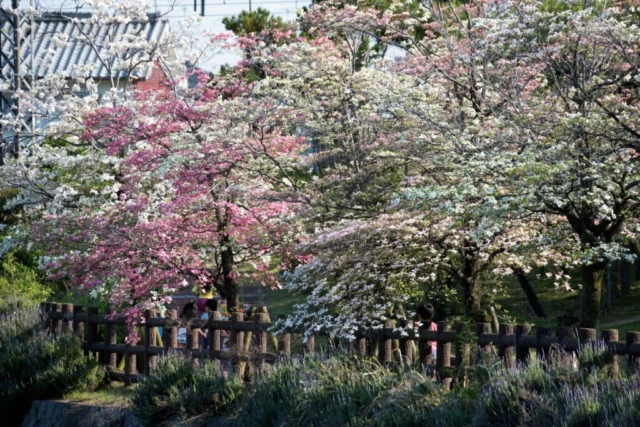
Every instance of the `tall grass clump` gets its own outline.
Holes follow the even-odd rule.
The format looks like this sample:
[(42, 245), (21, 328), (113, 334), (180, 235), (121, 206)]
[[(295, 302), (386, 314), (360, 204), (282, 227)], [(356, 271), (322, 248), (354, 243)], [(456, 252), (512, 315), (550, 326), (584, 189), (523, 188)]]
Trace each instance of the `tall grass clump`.
[(533, 360), (528, 366), (519, 366), (508, 370), (501, 363), (486, 371), (490, 373), (485, 383), (480, 386), (473, 424), (477, 426), (549, 425), (560, 426), (636, 426), (640, 417), (640, 378), (624, 369), (614, 379), (608, 366), (611, 357), (603, 344), (583, 346), (576, 357), (579, 364), (574, 364), (574, 357), (565, 354), (550, 361)]
[(138, 385), (131, 398), (132, 408), (137, 417), (147, 425), (198, 424), (210, 417), (226, 415), (232, 412), (243, 391), (243, 382), (233, 375), (225, 378), (215, 362), (203, 360), (196, 366), (191, 359), (173, 354), (159, 358), (154, 374), (146, 379)]
[(253, 385), (249, 387), (243, 399), (238, 415), (238, 424), (246, 427), (277, 426), (287, 425), (287, 421), (303, 398), (305, 389), (309, 385), (305, 381), (309, 368), (308, 361), (294, 358), (278, 363), (274, 366), (263, 370), (258, 373)]
[(453, 394), (449, 397), (445, 388), (437, 384), (423, 372), (404, 367), (388, 369), (376, 362), (344, 356), (326, 358), (315, 356), (298, 359), (289, 359), (278, 363), (270, 369), (259, 374), (255, 382), (245, 396), (237, 420), (239, 425), (248, 427), (294, 425), (317, 426), (338, 425), (342, 426), (417, 425), (425, 421), (431, 425), (466, 425), (471, 418), (457, 410), (460, 405), (459, 396)]
[(104, 371), (84, 356), (80, 341), (74, 335), (64, 334), (56, 336), (47, 333), (43, 325), (43, 313), (36, 307), (29, 306), (0, 314), (0, 411), (4, 416), (3, 421), (10, 425), (19, 425), (33, 400), (46, 399), (60, 397), (69, 392), (96, 387), (104, 378)]

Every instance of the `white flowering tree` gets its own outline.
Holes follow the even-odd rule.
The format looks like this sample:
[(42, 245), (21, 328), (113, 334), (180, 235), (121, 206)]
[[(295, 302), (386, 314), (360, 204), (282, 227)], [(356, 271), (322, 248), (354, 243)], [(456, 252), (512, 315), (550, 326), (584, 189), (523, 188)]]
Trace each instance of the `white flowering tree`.
[[(403, 129), (376, 127), (375, 133), (395, 142), (391, 151), (398, 157), (412, 159), (401, 179), (405, 197), (397, 197), (397, 208), (424, 213), (429, 239), (423, 244), (439, 250), (431, 267), (454, 276), (464, 292), (467, 314), (477, 312), (483, 291), (480, 277), (487, 272), (503, 273), (535, 263), (582, 268), (583, 324), (596, 325), (599, 315), (602, 280), (606, 262), (627, 255), (624, 240), (637, 238), (638, 197), (637, 140), (638, 69), (636, 15), (627, 3), (605, 8), (600, 4), (561, 5), (552, 10), (540, 2), (474, 3), (462, 7), (422, 1), (419, 12), (401, 2), (394, 2), (384, 14), (363, 4), (355, 6), (326, 2), (311, 9), (305, 20), (312, 33), (346, 42), (345, 52), (357, 51), (346, 34), (381, 35), (377, 41), (404, 50), (404, 56), (385, 69), (390, 73), (413, 79), (414, 85), (399, 86), (403, 105), (391, 113)], [(361, 256), (367, 257), (367, 233), (348, 233), (354, 240), (362, 235)], [(569, 279), (560, 273), (557, 284), (567, 285)], [(366, 157), (373, 158), (376, 146)], [(332, 262), (338, 257), (334, 248)]]

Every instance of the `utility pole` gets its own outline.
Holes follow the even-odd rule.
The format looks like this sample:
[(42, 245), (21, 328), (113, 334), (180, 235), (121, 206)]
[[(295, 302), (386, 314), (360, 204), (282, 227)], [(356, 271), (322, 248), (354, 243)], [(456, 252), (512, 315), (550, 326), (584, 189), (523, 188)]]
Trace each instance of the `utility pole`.
[(249, 0), (249, 13), (253, 12), (252, 11), (252, 0)]
[[(0, 94), (0, 114), (3, 116), (11, 114), (16, 119), (16, 124), (8, 129), (0, 124), (0, 165), (4, 164), (4, 160), (9, 154), (18, 157), (22, 144), (23, 132), (33, 133), (35, 126), (33, 115), (26, 115), (25, 111), (21, 111), (19, 97), (23, 89), (29, 90), (30, 84), (24, 81), (22, 66), (22, 42), (25, 35), (33, 38), (34, 24), (32, 12), (29, 13), (30, 25), (25, 28), (27, 34), (23, 34), (22, 22), (22, 14), (20, 10), (20, 0), (11, 0), (11, 10), (0, 6), (0, 44), (3, 48), (0, 54), (0, 81), (10, 88)], [(31, 57), (31, 79), (35, 78), (33, 74), (33, 51)], [(6, 136), (7, 130), (14, 132), (12, 139)], [(4, 48), (7, 43), (10, 49)], [(32, 8), (34, 3), (30, 0)], [(0, 0), (0, 5), (5, 1)]]
[[(10, 90), (0, 94), (0, 114), (5, 115), (12, 113), (16, 119), (19, 117), (19, 105), (16, 93), (21, 90), (22, 83), (20, 74), (21, 62), (21, 42), (20, 25), (19, 0), (11, 0), (11, 11), (0, 7), (0, 46), (8, 42), (11, 46), (10, 50), (3, 49), (0, 55), (0, 79), (4, 84), (9, 83)], [(3, 125), (0, 129), (1, 134), (0, 157), (0, 165), (4, 164), (4, 159), (8, 154), (18, 155), (21, 135), (21, 126), (16, 126), (13, 130), (14, 134), (11, 142), (6, 136), (6, 129)]]

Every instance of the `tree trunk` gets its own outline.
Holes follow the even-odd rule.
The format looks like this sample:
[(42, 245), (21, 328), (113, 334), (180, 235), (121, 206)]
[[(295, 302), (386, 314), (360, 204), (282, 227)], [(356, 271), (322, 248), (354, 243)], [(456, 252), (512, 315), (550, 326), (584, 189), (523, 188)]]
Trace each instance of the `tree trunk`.
[(534, 313), (538, 318), (545, 318), (547, 317), (546, 313), (539, 300), (533, 288), (527, 278), (526, 275), (522, 269), (516, 269), (514, 272), (523, 291), (525, 295), (528, 304)]
[(481, 310), (481, 288), (477, 279), (465, 277), (462, 282), (464, 311), (465, 316), (474, 317), (480, 314)]
[(601, 299), (602, 287), (606, 270), (606, 264), (603, 262), (597, 262), (593, 264), (583, 266), (583, 307), (581, 327), (596, 328), (599, 320), (601, 307)]
[(629, 242), (630, 252), (636, 255), (635, 262), (635, 278), (636, 280), (640, 280), (640, 244), (637, 240), (633, 240)]
[(631, 268), (632, 264), (624, 259), (620, 261), (621, 292), (621, 296), (628, 296), (631, 288)]
[(460, 254), (462, 262), (462, 269), (461, 286), (463, 290), (463, 297), (464, 315), (470, 317), (478, 317), (481, 313), (481, 291), (477, 271), (475, 268), (476, 257), (477, 251), (472, 242), (465, 240), (465, 243)]
[(221, 254), (222, 267), (223, 273), (223, 280), (227, 303), (227, 308), (229, 312), (233, 312), (235, 308), (239, 306), (239, 299), (237, 281), (235, 280), (233, 251), (230, 245), (229, 237), (225, 236), (222, 240), (222, 245), (225, 249)]

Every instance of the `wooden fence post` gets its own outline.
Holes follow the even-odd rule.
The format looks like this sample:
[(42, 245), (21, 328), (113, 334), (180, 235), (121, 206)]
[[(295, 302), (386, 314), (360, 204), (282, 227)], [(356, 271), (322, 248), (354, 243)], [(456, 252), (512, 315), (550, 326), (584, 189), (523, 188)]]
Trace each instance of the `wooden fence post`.
[(231, 346), (237, 347), (238, 351), (242, 350), (242, 346), (244, 342), (244, 332), (233, 329), (233, 323), (240, 322), (244, 321), (244, 313), (239, 312), (231, 313), (230, 319), (232, 323), (232, 328), (230, 331), (230, 339), (229, 339)]
[(531, 331), (531, 325), (527, 324), (517, 324), (515, 330), (516, 338), (515, 342), (516, 362), (524, 365), (528, 363), (530, 359), (530, 351), (529, 347), (524, 345), (521, 341), (521, 337), (529, 335)]
[(585, 344), (589, 343), (593, 345), (595, 342), (597, 338), (597, 333), (596, 329), (590, 328), (579, 328), (578, 332), (579, 336), (579, 340), (581, 344)]
[(72, 318), (71, 320), (64, 318), (70, 314), (73, 314), (73, 304), (71, 303), (64, 303), (66, 304), (62, 304), (62, 315), (63, 315), (61, 331), (64, 333), (68, 333), (72, 331), (73, 329), (73, 322)]
[(144, 314), (146, 320), (144, 330), (144, 375), (150, 375), (155, 368), (156, 364), (156, 358), (155, 354), (149, 354), (149, 347), (157, 345), (157, 327), (148, 325), (148, 321), (155, 318), (156, 310), (146, 310)]
[(45, 323), (47, 327), (47, 329), (50, 329), (50, 319), (51, 303), (49, 302), (44, 302), (40, 304), (40, 309), (44, 317), (43, 316), (43, 320), (47, 321)]
[(291, 352), (291, 335), (289, 332), (285, 332), (279, 335), (278, 336), (278, 346), (279, 354), (289, 356)]
[(451, 330), (451, 326), (449, 322), (445, 321), (437, 322), (437, 336), (438, 334), (437, 344), (436, 372), (441, 381), (445, 384), (449, 385), (452, 380), (450, 376), (450, 372), (446, 372), (451, 366), (451, 343), (446, 341), (446, 343), (441, 340), (441, 336), (443, 333)]
[(199, 335), (200, 327), (192, 327), (195, 325), (193, 324), (187, 326), (186, 346), (188, 351), (189, 357), (191, 357), (196, 367), (199, 362), (199, 356), (194, 356), (195, 350), (199, 350)]
[(498, 354), (499, 358), (503, 360), (507, 368), (512, 368), (514, 363), (514, 342), (506, 342), (507, 340), (506, 335), (514, 335), (515, 331), (515, 325), (511, 324), (500, 324), (498, 330), (499, 335), (498, 348)]
[(384, 328), (381, 329), (379, 333), (379, 358), (380, 362), (386, 364), (390, 364), (393, 360), (393, 341), (390, 335), (393, 329), (393, 320), (387, 319), (384, 323)]
[[(268, 340), (267, 337), (267, 331), (260, 330), (256, 328), (255, 336), (257, 340), (257, 348), (260, 353), (266, 353), (267, 351)], [(262, 323), (267, 323), (267, 313), (256, 313), (253, 320), (258, 328)]]
[[(117, 344), (117, 335), (115, 326), (109, 316), (112, 314), (112, 309), (110, 306), (106, 308), (105, 321), (106, 321), (105, 328), (105, 347)], [(117, 367), (117, 353), (105, 350), (105, 362), (108, 368), (115, 370)]]
[[(264, 330), (260, 330), (259, 328), (261, 324), (268, 323), (268, 313), (255, 313), (253, 317), (255, 324), (256, 328), (254, 334), (256, 340), (257, 352), (264, 354), (268, 352), (268, 333)], [(263, 364), (263, 359), (259, 356), (256, 361), (252, 364), (255, 366), (249, 367), (256, 370), (260, 368)], [(251, 371), (252, 373), (257, 371)]]
[(349, 356), (353, 356), (355, 354), (356, 344), (354, 339), (345, 339), (346, 351)]
[[(92, 317), (96, 316), (98, 313), (98, 307), (88, 307), (87, 314), (87, 344), (89, 345), (94, 344), (98, 342), (98, 325)], [(98, 359), (97, 352), (89, 349), (85, 350), (85, 355), (92, 355), (97, 361)]]
[(313, 354), (315, 351), (315, 336), (312, 334), (307, 337), (307, 340), (303, 347), (303, 354), (306, 355)]
[(58, 303), (51, 303), (51, 332), (55, 335), (59, 335), (62, 331), (62, 320), (56, 317), (62, 312), (62, 304)]
[[(137, 341), (135, 342), (130, 342), (126, 343), (125, 348), (125, 352), (124, 356), (125, 360), (124, 370), (125, 378), (125, 384), (132, 384), (131, 376), (137, 374), (137, 359), (135, 354), (131, 353), (130, 348), (136, 345)], [(130, 329), (136, 327), (133, 325), (129, 325), (128, 322), (125, 326), (125, 337), (128, 337), (130, 334)]]
[(165, 349), (165, 353), (168, 353), (170, 349), (174, 349), (178, 347), (177, 334), (178, 336), (178, 318), (176, 309), (168, 309), (165, 315), (164, 337), (163, 338)]
[(78, 314), (83, 313), (83, 307), (79, 305), (74, 305), (73, 308), (73, 325), (72, 325), (74, 333), (80, 340), (83, 343), (85, 338), (84, 335), (85, 327), (85, 323), (78, 320)]
[(234, 329), (234, 323), (244, 321), (244, 313), (238, 312), (233, 312), (231, 315), (232, 328), (230, 332), (230, 340), (231, 346), (234, 346), (239, 357), (233, 359), (232, 362), (234, 368), (234, 372), (241, 377), (243, 376), (244, 372), (240, 372), (244, 366), (241, 362), (240, 358), (243, 354), (244, 335), (244, 331), (238, 331)]
[(640, 332), (632, 331), (628, 331), (626, 337), (627, 350), (628, 362), (630, 368), (632, 372), (636, 373), (640, 371), (640, 355), (632, 355), (631, 349), (632, 345), (636, 344), (640, 344)]
[(615, 379), (617, 379), (619, 375), (619, 371), (618, 356), (615, 351), (608, 347), (611, 341), (619, 341), (619, 333), (617, 329), (612, 329), (610, 330), (604, 330), (601, 332), (601, 336), (607, 346), (607, 350), (610, 354), (611, 360), (610, 375)]
[[(220, 351), (222, 347), (221, 342), (221, 330), (213, 328), (211, 322), (209, 322), (208, 336), (209, 342), (209, 347), (210, 357), (213, 361), (215, 351)], [(218, 321), (222, 320), (222, 314), (218, 311), (213, 311), (211, 318), (214, 321)]]
[(464, 323), (457, 323), (455, 328), (456, 332), (456, 367), (459, 368), (462, 366), (470, 366), (470, 351), (468, 339), (468, 335), (464, 335)]
[(477, 340), (478, 340), (477, 345), (478, 352), (477, 353), (477, 360), (479, 361), (489, 354), (490, 354), (491, 350), (489, 346), (481, 344), (480, 341), (481, 336), (485, 334), (491, 334), (491, 323), (477, 323), (475, 327)]
[[(367, 355), (367, 340), (366, 336), (360, 335), (356, 338), (356, 350), (357, 354), (361, 357), (366, 357)], [(360, 331), (361, 334), (364, 334), (364, 331)]]
[(548, 353), (547, 349), (544, 348), (541, 341), (544, 337), (549, 336), (551, 331), (549, 327), (539, 326), (536, 329), (536, 357), (538, 361), (546, 360)]

